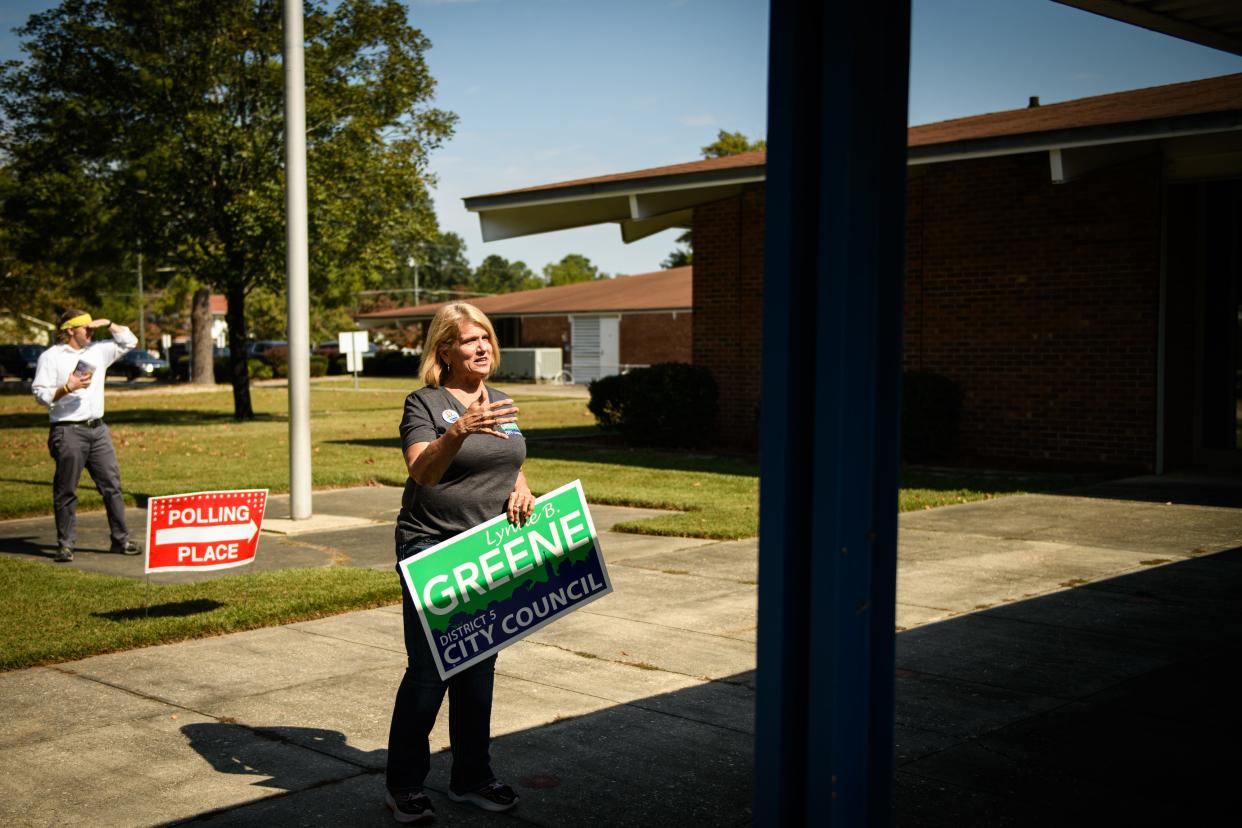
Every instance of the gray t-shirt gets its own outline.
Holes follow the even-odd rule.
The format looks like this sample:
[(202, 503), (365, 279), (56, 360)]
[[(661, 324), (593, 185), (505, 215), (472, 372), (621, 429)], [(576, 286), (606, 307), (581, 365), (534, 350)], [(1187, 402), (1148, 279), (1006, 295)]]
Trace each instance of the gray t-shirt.
[[(507, 441), (489, 434), (470, 434), (437, 484), (423, 487), (407, 476), (396, 531), (396, 540), (399, 545), (420, 537), (445, 537), (455, 535), (504, 512), (506, 504), (526, 455), (525, 441), (519, 429), (509, 428)], [(443, 388), (424, 387), (407, 395), (400, 427), (403, 454), (411, 444), (435, 441), (466, 410), (449, 391)], [(505, 400), (508, 395), (488, 386), (489, 401)]]

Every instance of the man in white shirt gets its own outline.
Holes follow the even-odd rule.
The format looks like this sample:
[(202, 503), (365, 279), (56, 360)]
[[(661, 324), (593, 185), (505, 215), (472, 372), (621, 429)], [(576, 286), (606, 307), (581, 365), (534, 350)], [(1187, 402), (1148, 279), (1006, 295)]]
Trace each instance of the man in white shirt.
[[(46, 350), (39, 358), (32, 387), (35, 398), (49, 409), (51, 423), (48, 446), (57, 467), (53, 482), (53, 497), (58, 540), (57, 562), (72, 561), (76, 535), (76, 491), (83, 467), (89, 472), (103, 498), (110, 528), (112, 552), (136, 556), (140, 549), (130, 541), (125, 519), (119, 468), (109, 429), (103, 422), (105, 374), (108, 367), (137, 344), (137, 339), (127, 327), (115, 324), (106, 319), (94, 319), (82, 309), (68, 309), (61, 317), (60, 329), (64, 342)], [(112, 340), (91, 341), (93, 330), (107, 326)]]

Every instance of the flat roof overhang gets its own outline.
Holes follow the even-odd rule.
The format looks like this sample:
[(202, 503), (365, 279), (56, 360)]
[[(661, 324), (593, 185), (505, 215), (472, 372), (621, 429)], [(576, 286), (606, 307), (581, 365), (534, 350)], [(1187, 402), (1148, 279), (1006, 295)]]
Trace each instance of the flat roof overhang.
[(492, 241), (563, 229), (607, 223), (619, 223), (623, 240), (628, 243), (672, 227), (690, 227), (693, 206), (738, 195), (746, 184), (762, 182), (765, 177), (763, 165), (612, 181), (474, 197), (463, 200), (468, 211), (479, 213), (483, 241)]
[[(608, 180), (465, 198), (466, 209), (478, 213), (484, 242), (572, 228), (609, 223), (617, 223), (626, 244), (672, 227), (690, 228), (694, 207), (739, 195), (747, 185), (766, 181), (766, 163), (741, 167), (650, 176), (637, 173)], [(907, 164), (911, 170), (938, 163), (1038, 152), (1049, 153), (1051, 180), (1066, 182), (1087, 172), (1146, 153), (1163, 152), (1169, 158), (1172, 170), (1212, 170), (1214, 174), (1242, 174), (1242, 109), (1125, 123), (999, 136), (908, 147)], [(1195, 152), (1204, 153), (1202, 138), (1217, 138), (1210, 150), (1212, 165), (1192, 162)]]
[(1213, 48), (1242, 56), (1242, 4), (1234, 0), (1053, 0), (1059, 3)]

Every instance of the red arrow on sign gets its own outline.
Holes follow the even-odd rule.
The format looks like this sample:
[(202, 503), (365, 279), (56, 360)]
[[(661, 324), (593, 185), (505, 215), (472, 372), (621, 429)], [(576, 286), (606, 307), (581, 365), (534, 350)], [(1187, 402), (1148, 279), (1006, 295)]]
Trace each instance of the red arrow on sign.
[(201, 492), (151, 498), (148, 503), (146, 571), (205, 571), (233, 567), (253, 562), (267, 498), (267, 489), (247, 490)]

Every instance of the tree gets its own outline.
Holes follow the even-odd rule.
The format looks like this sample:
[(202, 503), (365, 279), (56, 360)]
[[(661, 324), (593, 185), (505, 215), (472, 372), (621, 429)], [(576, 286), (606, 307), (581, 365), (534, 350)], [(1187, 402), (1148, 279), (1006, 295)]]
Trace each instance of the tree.
[[(61, 258), (84, 268), (94, 250), (74, 251), (75, 239), (117, 239), (189, 274), (227, 297), (234, 407), (237, 419), (253, 418), (246, 362), (246, 298), (255, 289), (280, 289), (285, 267), (283, 95), (281, 2), (267, 0), (212, 3), (199, 0), (65, 0), (59, 7), (33, 16), (21, 30), (27, 61), (7, 64), (0, 73), (0, 109), (5, 115), (3, 142), (22, 192), (31, 194), (15, 215), (30, 225), (45, 217), (39, 234), (45, 243), (66, 248)], [(408, 23), (405, 8), (396, 0), (344, 0), (331, 11), (318, 0), (308, 0), (304, 21), (311, 292), (324, 304), (336, 308), (405, 265), (398, 252), (434, 235), (435, 220), (428, 192), (427, 155), (452, 133), (455, 116), (429, 106), (435, 85), (423, 57), (430, 42)]]
[(215, 384), (214, 369), (215, 356), (214, 341), (211, 335), (213, 316), (210, 305), (210, 290), (205, 287), (198, 287), (193, 293), (191, 301), (191, 357), (192, 373), (191, 380), (194, 384), (205, 385)]
[(548, 285), (553, 286), (577, 283), (603, 278), (607, 278), (607, 274), (600, 273), (587, 257), (580, 254), (573, 253), (565, 255), (560, 262), (547, 264), (543, 269), (543, 274)]
[(668, 257), (661, 262), (661, 268), (666, 269), (691, 265), (693, 260), (692, 239), (692, 230), (685, 230), (677, 239), (678, 247), (671, 251)]
[(397, 286), (407, 289), (414, 288), (414, 268), (417, 268), (419, 303), (443, 301), (453, 298), (455, 292), (468, 292), (473, 280), (473, 273), (466, 255), (466, 244), (461, 236), (452, 232), (439, 232), (431, 240), (418, 244), (406, 254), (406, 264), (413, 260), (413, 265), (403, 269)]
[(758, 139), (752, 142), (741, 132), (729, 132), (720, 128), (716, 141), (701, 148), (702, 156), (706, 159), (730, 156), (757, 150), (766, 150), (766, 140)]
[[(55, 318), (61, 309), (70, 306), (97, 307), (101, 289), (115, 287), (123, 253), (114, 246), (100, 243), (100, 237), (92, 230), (100, 211), (95, 190), (88, 182), (73, 180), (72, 176), (51, 173), (36, 188), (20, 179), (18, 169), (11, 159), (0, 167), (0, 307), (10, 312), (45, 319)], [(26, 214), (27, 221), (13, 220), (22, 213)], [(43, 204), (42, 209), (31, 210), (33, 204)]]
[(501, 256), (493, 254), (483, 260), (474, 272), (474, 287), (478, 292), (491, 294), (515, 292), (543, 287), (544, 283), (536, 276), (524, 262), (519, 261), (511, 262)]
[[(729, 132), (720, 128), (716, 141), (701, 148), (701, 155), (706, 159), (725, 157), (757, 150), (766, 150), (766, 139), (758, 139), (752, 142), (741, 132)], [(687, 230), (677, 238), (678, 245), (661, 264), (661, 268), (672, 268), (691, 264), (693, 260), (692, 232)]]

